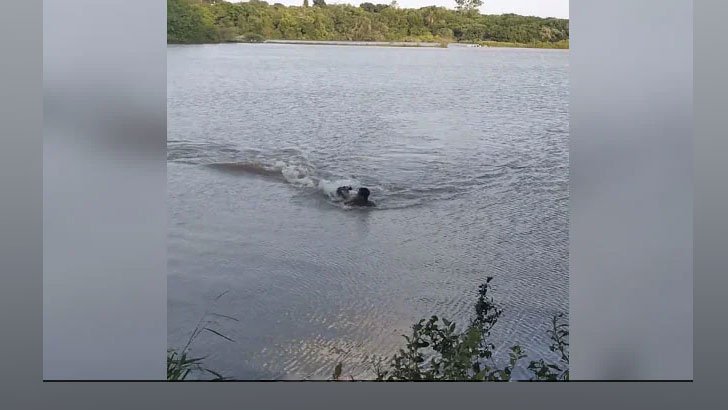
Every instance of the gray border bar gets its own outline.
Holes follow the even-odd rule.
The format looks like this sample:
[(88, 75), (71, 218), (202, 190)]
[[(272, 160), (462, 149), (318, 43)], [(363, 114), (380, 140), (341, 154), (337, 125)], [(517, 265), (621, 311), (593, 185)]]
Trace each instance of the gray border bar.
[(45, 0), (43, 10), (43, 267), (43, 376), (45, 380), (111, 379), (137, 380), (165, 379), (166, 325), (166, 51), (166, 9), (163, 1), (131, 1)]
[(694, 329), (697, 345), (695, 352), (695, 380), (703, 390), (710, 388), (716, 397), (720, 393), (718, 386), (723, 383), (726, 365), (725, 348), (728, 344), (728, 330), (725, 317), (725, 293), (728, 286), (726, 240), (728, 233), (728, 219), (725, 212), (728, 207), (728, 185), (726, 181), (726, 154), (728, 150), (726, 103), (728, 84), (725, 74), (728, 70), (728, 56), (722, 36), (718, 35), (728, 17), (728, 2), (717, 0), (695, 0), (694, 38), (695, 44), (694, 56), (695, 136), (694, 145), (695, 179), (694, 239), (695, 255), (694, 264), (695, 274), (695, 324)]
[(4, 356), (0, 380), (0, 402), (10, 400), (10, 409), (16, 403), (23, 389), (37, 389), (41, 378), (42, 350), (41, 322), (42, 316), (42, 194), (42, 33), (41, 28), (42, 4), (40, 0), (5, 3), (0, 14), (0, 83), (0, 205), (0, 330), (0, 349)]
[(573, 2), (571, 9), (571, 40), (570, 166), (570, 312), (571, 374), (575, 380), (691, 380), (693, 375), (693, 306), (692, 235), (693, 47), (692, 2), (688, 0)]

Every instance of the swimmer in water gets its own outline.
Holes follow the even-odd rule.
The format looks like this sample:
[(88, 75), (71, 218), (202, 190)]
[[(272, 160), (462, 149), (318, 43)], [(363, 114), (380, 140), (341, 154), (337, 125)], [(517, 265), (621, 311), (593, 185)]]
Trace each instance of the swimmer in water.
[(369, 189), (363, 187), (358, 189), (356, 196), (352, 197), (351, 196), (350, 192), (353, 188), (349, 186), (342, 187), (338, 187), (336, 192), (338, 196), (346, 199), (345, 204), (351, 206), (363, 206), (372, 207), (376, 205), (373, 202), (368, 200), (370, 193)]

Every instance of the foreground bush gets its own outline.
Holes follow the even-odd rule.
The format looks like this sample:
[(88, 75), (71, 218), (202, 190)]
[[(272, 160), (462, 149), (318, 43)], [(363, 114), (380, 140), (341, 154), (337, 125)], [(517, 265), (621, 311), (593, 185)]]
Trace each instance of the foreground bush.
[[(508, 350), (508, 363), (499, 368), (494, 359), (496, 346), (490, 341), (490, 334), (502, 313), (493, 302), (493, 298), (488, 295), (489, 285), (493, 278), (489, 277), (479, 288), (479, 296), (475, 305), (475, 315), (466, 328), (461, 332), (456, 331), (457, 325), (449, 320), (435, 316), (421, 320), (412, 326), (412, 334), (404, 337), (407, 343), (387, 363), (381, 358), (372, 358), (372, 369), (377, 381), (510, 381), (514, 370), (521, 360), (527, 357), (521, 346), (515, 345)], [(552, 343), (550, 347), (551, 351), (559, 354), (559, 363), (549, 363), (542, 359), (530, 362), (527, 367), (532, 376), (531, 380), (565, 381), (569, 379), (568, 325), (561, 314), (553, 317), (549, 334)], [(335, 368), (332, 379), (340, 380), (343, 364), (339, 363)]]

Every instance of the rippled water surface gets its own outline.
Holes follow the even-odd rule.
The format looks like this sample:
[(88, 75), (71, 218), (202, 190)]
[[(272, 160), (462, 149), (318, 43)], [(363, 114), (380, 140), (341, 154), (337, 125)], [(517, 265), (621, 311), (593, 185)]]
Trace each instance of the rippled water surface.
[[(235, 341), (231, 342), (205, 333), (194, 343), (193, 353), (209, 356), (206, 364), (228, 376), (245, 379), (327, 379), (338, 361), (345, 362), (345, 374), (367, 377), (366, 355), (392, 355), (413, 321), (434, 314), (464, 322), (472, 315), (477, 288), (485, 276), (494, 276), (494, 296), (505, 312), (493, 337), (503, 343), (520, 343), (531, 356), (549, 355), (546, 331), (551, 314), (568, 311), (568, 51), (467, 48), (438, 49), (230, 44), (168, 47), (168, 204), (169, 208), (168, 339), (170, 346), (181, 346), (206, 310), (236, 317), (240, 321), (220, 320), (216, 328)], [(349, 209), (330, 198), (337, 185), (369, 186), (376, 209)], [(213, 298), (224, 291), (229, 292), (213, 305)]]

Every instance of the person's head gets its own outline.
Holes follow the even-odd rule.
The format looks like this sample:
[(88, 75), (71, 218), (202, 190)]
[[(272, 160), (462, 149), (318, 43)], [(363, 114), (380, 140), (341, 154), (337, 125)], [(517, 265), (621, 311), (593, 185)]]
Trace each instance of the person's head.
[(358, 189), (358, 196), (364, 199), (368, 199), (370, 193), (369, 189), (368, 189), (364, 187)]

